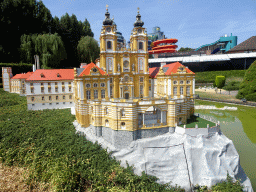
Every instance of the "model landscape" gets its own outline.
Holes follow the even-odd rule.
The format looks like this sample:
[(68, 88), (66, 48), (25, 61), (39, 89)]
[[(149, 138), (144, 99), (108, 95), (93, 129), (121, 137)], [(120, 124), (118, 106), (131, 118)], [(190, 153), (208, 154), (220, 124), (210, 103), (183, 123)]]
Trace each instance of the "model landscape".
[[(80, 68), (66, 69), (40, 69), (38, 60), (33, 67), (33, 71), (12, 76), (12, 67), (2, 67), (3, 91), (1, 89), (2, 101), (1, 106), (3, 119), (2, 123), (0, 155), (2, 162), (8, 165), (31, 166), (36, 172), (30, 171), (28, 182), (30, 186), (35, 186), (52, 190), (84, 190), (90, 185), (95, 190), (103, 191), (108, 190), (116, 190), (123, 186), (126, 190), (151, 191), (182, 191), (199, 190), (199, 186), (216, 187), (215, 190), (221, 189), (218, 184), (228, 179), (227, 184), (231, 184), (238, 189), (241, 183), (243, 191), (253, 191), (250, 180), (246, 175), (240, 165), (239, 156), (232, 141), (225, 136), (221, 130), (220, 122), (195, 113), (195, 109), (228, 110), (238, 110), (234, 107), (225, 107), (221, 109), (213, 106), (208, 107), (195, 105), (195, 73), (177, 61), (157, 67), (149, 67), (148, 60), (148, 36), (138, 9), (135, 23), (131, 33), (129, 49), (117, 40), (117, 26), (111, 18), (107, 6), (100, 37), (100, 57), (93, 63), (81, 63)], [(152, 53), (168, 53), (175, 52), (176, 45), (165, 43), (176, 43), (175, 38), (155, 43), (164, 45), (153, 48)], [(120, 161), (121, 166), (129, 169), (115, 168), (113, 159)], [(252, 91), (248, 96), (242, 90), (239, 97), (254, 98)], [(125, 187), (125, 178), (129, 175), (129, 188)], [(223, 82), (221, 76), (216, 81), (216, 87)], [(181, 187), (166, 187), (170, 183)], [(32, 182), (46, 183), (39, 186)], [(52, 137), (44, 133), (52, 132)], [(64, 122), (60, 116), (67, 118)], [(132, 179), (134, 171), (136, 180)], [(21, 95), (10, 95), (15, 92)], [(66, 155), (61, 151), (69, 151)], [(64, 178), (68, 181), (55, 178)], [(128, 165), (133, 166), (133, 171)], [(16, 146), (18, 142), (22, 146)], [(46, 174), (43, 170), (49, 170)], [(100, 167), (100, 171), (95, 171)]]

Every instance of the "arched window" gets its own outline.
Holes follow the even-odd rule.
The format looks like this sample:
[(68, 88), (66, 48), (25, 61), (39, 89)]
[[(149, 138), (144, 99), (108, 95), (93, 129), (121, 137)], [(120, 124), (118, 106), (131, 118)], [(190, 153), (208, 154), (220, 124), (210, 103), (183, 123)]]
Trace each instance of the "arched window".
[(107, 49), (112, 49), (112, 42), (111, 41), (107, 41)]
[(105, 126), (108, 127), (109, 127), (109, 121), (107, 120), (105, 120)]
[(125, 116), (125, 114), (124, 109), (121, 109), (121, 116)]
[(108, 113), (108, 108), (106, 106), (105, 111), (106, 116)]
[(143, 42), (139, 42), (139, 50), (143, 50)]

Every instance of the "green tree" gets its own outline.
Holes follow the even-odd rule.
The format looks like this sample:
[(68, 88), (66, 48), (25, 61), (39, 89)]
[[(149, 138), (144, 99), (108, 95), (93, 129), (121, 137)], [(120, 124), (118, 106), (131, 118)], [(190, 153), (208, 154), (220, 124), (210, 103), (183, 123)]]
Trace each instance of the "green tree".
[(23, 35), (21, 38), (21, 47), (20, 51), (21, 55), (21, 58), (23, 62), (32, 63), (34, 62), (34, 55), (39, 55), (39, 61), (42, 69), (43, 68), (62, 68), (61, 64), (61, 60), (65, 59), (67, 57), (63, 42), (62, 41), (60, 36), (56, 33), (54, 34), (48, 34), (36, 35), (38, 34), (30, 35)]
[[(225, 83), (225, 79), (226, 81), (225, 76), (216, 76), (215, 83), (216, 87), (220, 89), (224, 87)], [(220, 91), (221, 93), (221, 90)]]
[(86, 63), (95, 62), (95, 61), (98, 57), (99, 59), (100, 49), (97, 42), (94, 38), (89, 36), (84, 36), (86, 37), (82, 37), (79, 42), (77, 48), (79, 60), (80, 64), (82, 62)]
[(181, 47), (178, 51), (179, 52), (184, 52), (193, 51), (193, 49), (191, 48), (186, 47), (186, 48)]
[(19, 55), (20, 39), (23, 34), (47, 33), (51, 30), (52, 20), (52, 16), (49, 10), (45, 6), (42, 1), (30, 0), (0, 0), (0, 15), (1, 27), (0, 34), (2, 38), (0, 43), (2, 47), (2, 50), (0, 50), (1, 62), (19, 62), (20, 58), (16, 56)]
[(256, 67), (256, 62), (255, 60), (247, 70), (245, 74), (244, 79), (240, 85), (238, 94), (237, 94), (236, 98), (240, 99), (245, 98), (250, 101), (256, 101)]

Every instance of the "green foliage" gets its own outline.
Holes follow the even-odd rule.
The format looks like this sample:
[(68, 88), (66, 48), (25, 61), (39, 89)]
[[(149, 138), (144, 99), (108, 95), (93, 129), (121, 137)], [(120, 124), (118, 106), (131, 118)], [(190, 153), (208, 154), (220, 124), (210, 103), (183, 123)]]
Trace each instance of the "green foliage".
[(38, 34), (30, 35), (23, 35), (21, 38), (21, 57), (24, 62), (34, 62), (34, 55), (39, 55), (39, 58), (40, 68), (61, 68), (61, 60), (66, 58), (67, 57), (63, 42), (62, 41), (60, 36), (56, 33), (54, 34), (50, 34), (36, 35)]
[(0, 34), (2, 38), (1, 43), (1, 47), (0, 54), (1, 62), (20, 62), (18, 55), (19, 55), (20, 37), (24, 34), (44, 33), (48, 33), (52, 24), (52, 16), (49, 10), (45, 6), (42, 1), (32, 0), (2, 0), (0, 3), (0, 10), (1, 14), (0, 15), (1, 27)]
[(223, 89), (228, 91), (239, 90), (240, 82), (234, 81), (229, 82), (227, 85), (226, 84), (223, 88)]
[(0, 67), (1, 73), (2, 75), (2, 67), (12, 67), (12, 74), (14, 75), (22, 73), (29, 72), (29, 71), (32, 72), (32, 68), (33, 64), (23, 63), (0, 63)]
[(183, 189), (171, 187), (167, 185), (161, 185), (156, 182), (156, 177), (146, 175), (143, 171), (142, 176), (138, 176), (133, 173), (133, 167), (129, 166), (126, 168), (121, 167), (119, 162), (98, 145), (86, 140), (85, 137), (77, 134), (72, 123), (76, 117), (70, 114), (70, 109), (60, 109), (32, 111), (27, 111), (26, 97), (21, 97), (17, 94), (11, 94), (0, 89), (0, 161), (7, 165), (25, 166), (30, 170), (27, 182), (31, 186), (35, 181), (51, 183), (54, 191), (88, 191), (89, 188), (93, 191), (184, 191)]
[(227, 71), (212, 71), (200, 72), (196, 72), (196, 76), (195, 77), (196, 83), (214, 83), (215, 81), (216, 76), (225, 76), (228, 82), (229, 77), (233, 79), (231, 80), (240, 81), (240, 79), (244, 78), (245, 72), (245, 70), (229, 70)]
[(181, 47), (178, 51), (179, 52), (184, 52), (193, 51), (193, 49), (191, 48), (186, 47), (186, 48)]
[(247, 100), (252, 101), (256, 101), (256, 96), (255, 98), (256, 92), (256, 61), (254, 61), (251, 65), (246, 71), (244, 78), (244, 81), (240, 84), (239, 91), (236, 97), (238, 99), (246, 98)]
[(97, 42), (94, 38), (89, 36), (84, 36), (86, 37), (82, 37), (78, 44), (77, 48), (79, 60), (80, 62), (87, 63), (95, 62), (96, 59), (99, 58), (100, 50)]
[(225, 80), (226, 80), (225, 76), (216, 76), (215, 83), (217, 88), (223, 88), (225, 84)]

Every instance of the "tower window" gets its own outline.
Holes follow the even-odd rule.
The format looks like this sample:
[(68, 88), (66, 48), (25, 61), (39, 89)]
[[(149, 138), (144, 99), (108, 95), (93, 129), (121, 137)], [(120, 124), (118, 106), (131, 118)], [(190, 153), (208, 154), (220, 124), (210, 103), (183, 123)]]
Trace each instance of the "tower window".
[(112, 49), (112, 45), (111, 41), (107, 41), (107, 49)]
[(139, 50), (143, 50), (143, 42), (139, 42)]

